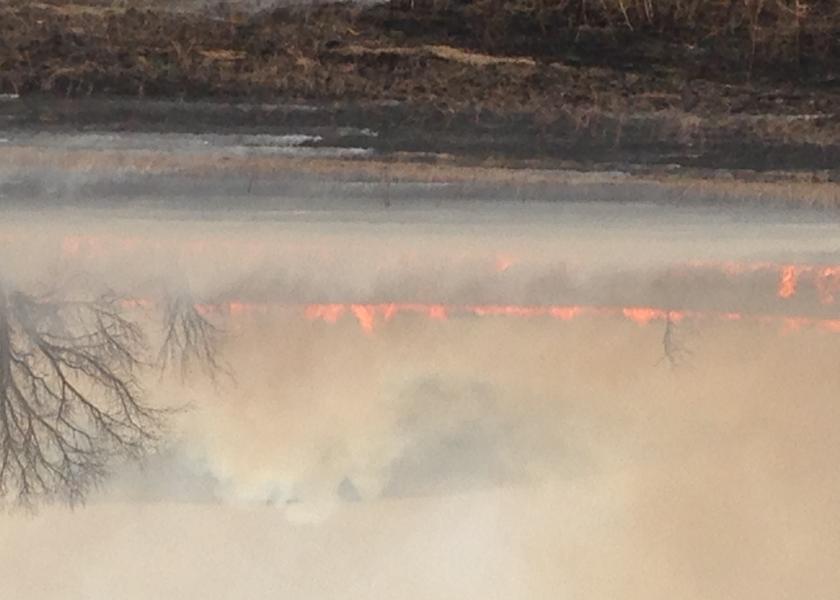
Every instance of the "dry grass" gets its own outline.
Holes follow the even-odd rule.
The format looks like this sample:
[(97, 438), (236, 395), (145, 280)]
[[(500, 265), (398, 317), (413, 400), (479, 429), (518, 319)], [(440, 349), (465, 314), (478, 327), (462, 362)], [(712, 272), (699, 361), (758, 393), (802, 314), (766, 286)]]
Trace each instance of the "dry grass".
[[(0, 93), (233, 99), (352, 104), (356, 106), (405, 105), (406, 126), (447, 132), (460, 123), (495, 123), (527, 130), (555, 154), (573, 158), (582, 147), (598, 154), (615, 148), (686, 155), (718, 152), (725, 145), (730, 155), (749, 153), (754, 148), (808, 145), (827, 165), (840, 148), (840, 0), (806, 4), (796, 0), (417, 0), (364, 7), (342, 3), (253, 14), (226, 8), (179, 14), (150, 6), (148, 0), (121, 1), (8, 0), (0, 5)], [(782, 168), (774, 157), (769, 168)], [(808, 158), (794, 160), (800, 169)]]
[(405, 57), (432, 57), (476, 67), (483, 67), (493, 65), (518, 65), (532, 67), (536, 65), (535, 60), (525, 57), (495, 56), (472, 51), (467, 51), (447, 45), (423, 45), (406, 47), (402, 46), (367, 46), (355, 44), (351, 44), (340, 49), (337, 53), (353, 57), (391, 55)]
[(488, 0), (457, 1), (453, 0), (411, 0), (409, 10), (417, 18), (440, 15), (464, 14), (474, 37), (483, 47), (507, 47), (517, 44), (509, 39), (528, 34), (531, 40), (520, 40), (520, 45), (551, 49), (554, 44), (550, 38), (560, 32), (571, 33), (575, 42), (594, 35), (618, 36), (621, 41), (637, 38), (660, 39), (685, 45), (689, 51), (704, 51), (717, 44), (735, 60), (748, 59), (748, 68), (758, 64), (792, 64), (807, 60), (830, 60), (837, 49), (837, 33), (840, 28), (840, 3), (835, 0)]

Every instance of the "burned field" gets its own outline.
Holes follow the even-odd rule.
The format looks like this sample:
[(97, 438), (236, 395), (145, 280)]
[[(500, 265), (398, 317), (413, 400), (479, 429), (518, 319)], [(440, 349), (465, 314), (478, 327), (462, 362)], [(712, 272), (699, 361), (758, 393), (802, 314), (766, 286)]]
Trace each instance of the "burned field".
[[(805, 171), (822, 180), (836, 178), (839, 135), (837, 17), (830, 5), (740, 3), (588, 3), (396, 2), (376, 5), (332, 4), (251, 10), (243, 3), (174, 11), (157, 2), (28, 2), (9, 0), (0, 7), (0, 91), (24, 97), (120, 97), (316, 104), (331, 109), (335, 125), (368, 126), (401, 133), (408, 142), (381, 150), (409, 150), (532, 163), (633, 164), (768, 171), (783, 170)], [(262, 115), (255, 126), (269, 126), (283, 115)], [(46, 125), (55, 117), (48, 112), (36, 115)]]

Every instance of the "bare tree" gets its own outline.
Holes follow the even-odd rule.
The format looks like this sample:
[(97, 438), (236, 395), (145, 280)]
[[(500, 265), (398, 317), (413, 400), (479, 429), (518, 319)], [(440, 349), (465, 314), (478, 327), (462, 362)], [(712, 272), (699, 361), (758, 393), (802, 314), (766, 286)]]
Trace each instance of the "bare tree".
[(62, 499), (74, 502), (81, 500), (89, 489), (104, 477), (109, 462), (118, 457), (139, 457), (152, 446), (161, 433), (161, 411), (146, 404), (137, 378), (146, 339), (140, 327), (123, 316), (120, 303), (109, 295), (78, 301), (34, 296), (0, 287), (0, 497), (10, 497), (27, 504), (37, 499)]
[(164, 309), (163, 322), (163, 339), (158, 355), (158, 363), (162, 371), (172, 368), (179, 368), (182, 378), (186, 378), (188, 374), (195, 369), (199, 370), (215, 382), (219, 373), (229, 374), (229, 370), (219, 357), (219, 345), (224, 333), (200, 311), (191, 295), (186, 293), (176, 294), (167, 293)]
[(665, 360), (672, 369), (682, 365), (691, 354), (685, 345), (682, 334), (677, 323), (669, 310), (667, 314), (665, 324), (662, 341), (663, 351), (663, 355), (657, 363), (657, 366)]

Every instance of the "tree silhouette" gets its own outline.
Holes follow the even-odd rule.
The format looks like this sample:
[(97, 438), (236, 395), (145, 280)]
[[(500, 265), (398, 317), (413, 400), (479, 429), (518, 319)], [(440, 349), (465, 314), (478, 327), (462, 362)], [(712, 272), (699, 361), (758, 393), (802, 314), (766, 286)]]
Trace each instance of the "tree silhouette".
[(657, 363), (657, 365), (665, 361), (672, 369), (685, 364), (685, 361), (691, 356), (691, 352), (686, 346), (678, 326), (673, 317), (670, 310), (668, 311), (665, 322), (662, 340), (663, 355)]
[(76, 503), (105, 476), (109, 462), (118, 457), (138, 457), (143, 455), (160, 436), (162, 411), (146, 404), (137, 378), (146, 346), (145, 335), (140, 327), (123, 316), (123, 309), (117, 299), (108, 295), (79, 300), (34, 296), (0, 286), (0, 498), (10, 497), (25, 505), (39, 499), (61, 499)]
[(223, 332), (200, 311), (191, 295), (187, 293), (173, 294), (167, 291), (163, 314), (163, 339), (158, 355), (158, 363), (162, 371), (177, 367), (183, 379), (194, 370), (199, 370), (215, 382), (219, 373), (229, 374), (229, 371), (219, 358), (218, 350)]

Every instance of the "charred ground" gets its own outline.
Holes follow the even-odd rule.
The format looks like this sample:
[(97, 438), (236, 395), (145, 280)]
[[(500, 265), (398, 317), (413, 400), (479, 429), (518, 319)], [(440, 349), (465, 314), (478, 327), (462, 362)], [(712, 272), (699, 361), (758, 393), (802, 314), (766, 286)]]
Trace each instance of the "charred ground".
[[(23, 97), (132, 97), (317, 104), (326, 108), (336, 125), (369, 125), (387, 133), (378, 142), (381, 151), (410, 150), (523, 161), (574, 161), (585, 164), (637, 164), (760, 170), (806, 170), (819, 179), (837, 179), (840, 154), (840, 6), (835, 2), (803, 2), (606, 0), (596, 3), (579, 0), (393, 2), (377, 5), (333, 4), (248, 11), (225, 5), (177, 12), (154, 0), (122, 3), (7, 0), (0, 7), (0, 91)], [(259, 127), (287, 117), (287, 110), (260, 116)], [(37, 118), (47, 123), (52, 118), (39, 110)]]

